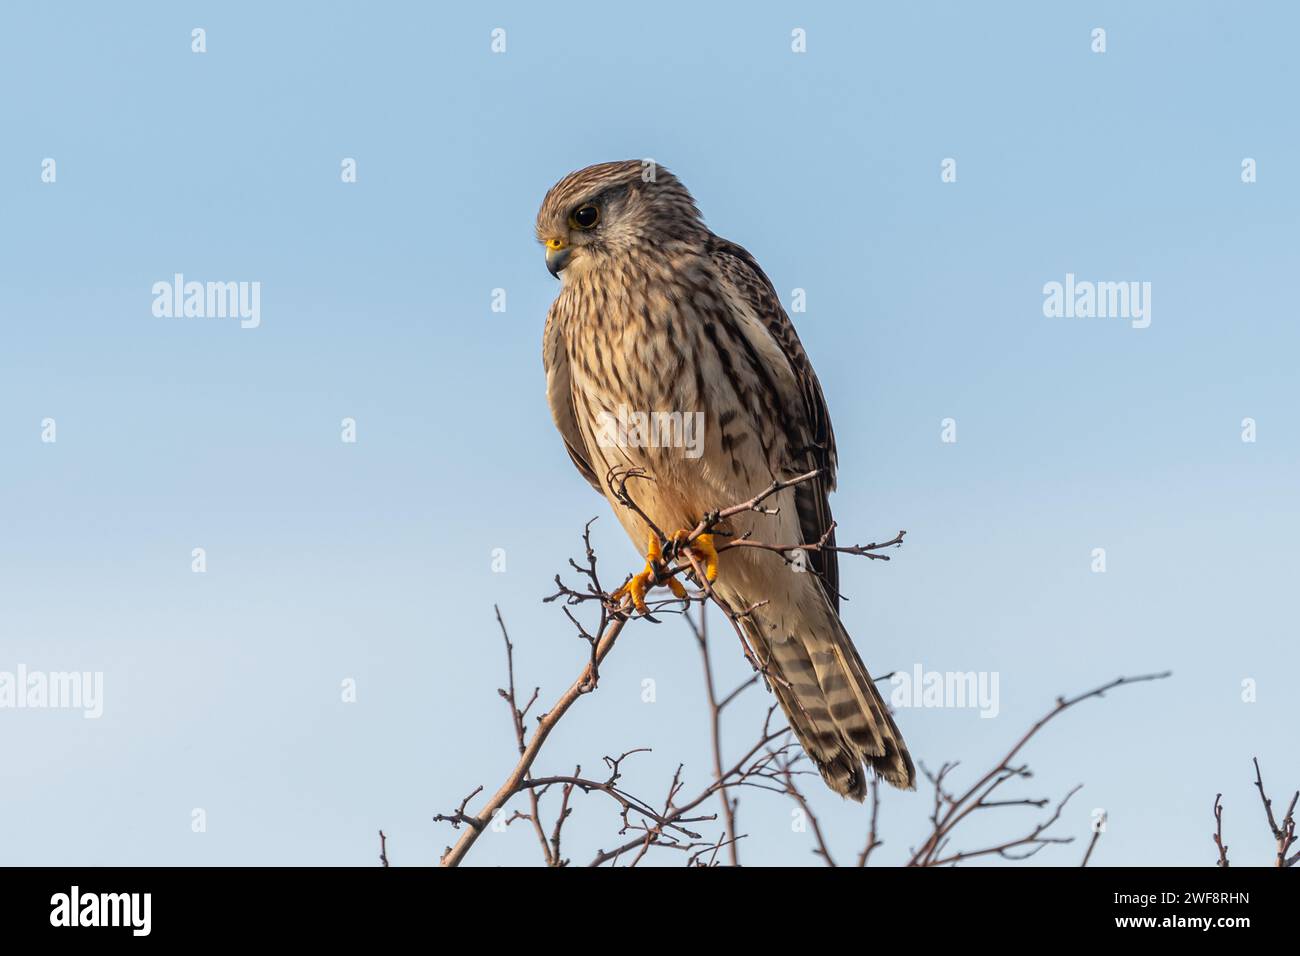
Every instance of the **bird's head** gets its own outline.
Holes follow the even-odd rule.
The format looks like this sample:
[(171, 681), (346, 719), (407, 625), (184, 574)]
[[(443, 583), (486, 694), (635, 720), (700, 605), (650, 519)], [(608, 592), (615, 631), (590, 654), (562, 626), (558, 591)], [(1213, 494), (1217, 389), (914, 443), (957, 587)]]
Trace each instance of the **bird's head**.
[(623, 257), (643, 247), (661, 252), (676, 243), (695, 241), (707, 233), (691, 195), (673, 174), (649, 160), (631, 160), (592, 165), (567, 175), (548, 191), (536, 220), (536, 237), (545, 246), (547, 269), (558, 278), (564, 269), (571, 275), (618, 262)]

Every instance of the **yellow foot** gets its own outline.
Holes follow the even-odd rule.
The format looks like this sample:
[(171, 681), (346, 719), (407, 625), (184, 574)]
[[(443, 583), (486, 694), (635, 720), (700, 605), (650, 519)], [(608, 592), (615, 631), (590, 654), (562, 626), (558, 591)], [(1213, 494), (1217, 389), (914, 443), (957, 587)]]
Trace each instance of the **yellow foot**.
[[(625, 598), (629, 598), (634, 608), (642, 614), (649, 614), (645, 599), (646, 593), (654, 586), (660, 573), (664, 571), (662, 563), (662, 552), (657, 535), (651, 531), (648, 540), (646, 557), (648, 563), (643, 571), (635, 575), (624, 585), (610, 595), (615, 602), (622, 602)], [(676, 597), (684, 599), (688, 593), (675, 575), (667, 579), (666, 583)]]
[[(711, 583), (717, 579), (718, 573), (718, 554), (713, 542), (713, 534), (701, 534), (684, 549), (693, 556), (703, 566), (706, 580)], [(671, 538), (678, 548), (689, 537), (690, 533), (689, 529), (679, 529)]]

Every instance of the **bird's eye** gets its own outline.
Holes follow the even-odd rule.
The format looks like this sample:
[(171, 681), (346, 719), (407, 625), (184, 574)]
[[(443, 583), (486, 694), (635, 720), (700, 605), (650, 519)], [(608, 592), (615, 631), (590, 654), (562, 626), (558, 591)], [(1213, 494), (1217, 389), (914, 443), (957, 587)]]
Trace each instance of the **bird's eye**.
[(594, 205), (588, 204), (580, 207), (571, 214), (570, 221), (573, 227), (584, 230), (593, 228), (598, 222), (600, 218), (599, 209)]

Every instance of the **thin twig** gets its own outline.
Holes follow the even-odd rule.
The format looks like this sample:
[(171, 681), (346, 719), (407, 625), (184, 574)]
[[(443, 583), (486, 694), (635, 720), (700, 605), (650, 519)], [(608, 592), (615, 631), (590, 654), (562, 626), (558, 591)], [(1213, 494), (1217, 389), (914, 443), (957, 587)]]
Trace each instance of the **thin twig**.
[(596, 669), (613, 648), (628, 619), (624, 616), (616, 616), (610, 620), (598, 637), (592, 659), (574, 682), (539, 721), (516, 765), (492, 797), (471, 820), (465, 818), (462, 805), (460, 816), (472, 824), (455, 844), (444, 853), (440, 861), (442, 866), (451, 867), (459, 865), (482, 832), (486, 822), (520, 790), (545, 742), (559, 721), (594, 682)]
[(776, 764), (786, 787), (786, 792), (797, 804), (811, 827), (816, 845), (812, 852), (821, 858), (827, 866), (832, 867), (836, 865), (818, 819), (800, 788), (795, 784), (793, 767), (799, 757), (793, 759), (783, 758)]
[(1282, 868), (1293, 866), (1300, 860), (1300, 852), (1288, 858), (1287, 853), (1291, 846), (1299, 839), (1296, 834), (1295, 808), (1300, 798), (1300, 790), (1294, 795), (1280, 825), (1275, 819), (1272, 808), (1272, 802), (1265, 793), (1258, 758), (1253, 758), (1256, 774), (1255, 786), (1258, 790), (1265, 809), (1268, 825), (1277, 844), (1275, 867)]
[(908, 866), (936, 866), (990, 853), (1007, 856), (1007, 851), (1029, 843), (1031, 856), (1048, 843), (1070, 841), (1066, 839), (1042, 838), (1041, 833), (1057, 819), (1066, 802), (1079, 787), (1072, 789), (1059, 804), (1047, 824), (1037, 826), (1030, 836), (978, 851), (945, 856), (944, 849), (955, 827), (972, 813), (987, 808), (1012, 805), (1045, 806), (1046, 800), (991, 801), (992, 793), (1008, 781), (1029, 776), (1028, 767), (1012, 765), (1011, 761), (1044, 726), (1066, 710), (1087, 699), (1104, 696), (1106, 692), (1124, 685), (1167, 678), (1171, 672), (1123, 677), (1072, 698), (1059, 698), (1052, 710), (1035, 722), (995, 767), (982, 776), (959, 797), (944, 790), (944, 779), (957, 765), (945, 764), (936, 775), (927, 774), (935, 787), (935, 800), (931, 818), (932, 832), (908, 861)]
[(869, 784), (871, 799), (870, 821), (867, 844), (858, 856), (857, 866), (861, 868), (867, 866), (871, 854), (884, 843), (878, 838), (878, 823), (880, 803), (879, 790), (879, 780), (873, 780)]
[[(494, 605), (495, 614), (506, 647), (508, 686), (508, 690), (497, 690), (509, 705), (519, 754), (523, 755), (526, 748), (526, 733), (525, 718), (540, 693), (540, 688), (535, 688), (531, 697), (523, 708), (518, 707), (514, 673), (513, 646), (498, 605)], [(532, 823), (535, 833), (539, 840), (545, 861), (548, 866), (556, 866), (556, 861), (553, 855), (541, 822), (538, 791), (530, 788), (528, 792), (531, 810), (530, 814), (525, 815)]]
[[(730, 696), (723, 702), (718, 702), (708, 641), (707, 614), (707, 605), (702, 603), (700, 607), (698, 626), (688, 614), (685, 618), (695, 637), (701, 656), (709, 714), (714, 776), (715, 780), (721, 781), (723, 772), (723, 756), (721, 738), (721, 721), (723, 708), (734, 698)], [(723, 813), (724, 830), (729, 861), (732, 866), (739, 866), (738, 843), (736, 836), (736, 801), (723, 789), (718, 793)]]
[(1226, 868), (1230, 866), (1228, 855), (1228, 847), (1222, 840), (1222, 824), (1223, 808), (1221, 804), (1222, 793), (1218, 793), (1215, 798), (1214, 807), (1214, 813), (1216, 824), (1214, 839), (1218, 852), (1218, 858), (1217, 865), (1222, 868)]
[(1092, 837), (1088, 845), (1080, 866), (1082, 868), (1086, 868), (1093, 852), (1101, 836), (1101, 831), (1100, 827), (1094, 827)]

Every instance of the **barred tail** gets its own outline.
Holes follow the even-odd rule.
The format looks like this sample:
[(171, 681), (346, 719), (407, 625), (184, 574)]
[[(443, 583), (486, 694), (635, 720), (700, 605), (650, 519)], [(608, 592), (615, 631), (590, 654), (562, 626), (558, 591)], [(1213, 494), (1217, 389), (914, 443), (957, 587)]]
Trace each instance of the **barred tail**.
[(764, 608), (756, 609), (746, 620), (746, 631), (754, 648), (773, 673), (772, 686), (796, 736), (831, 790), (860, 802), (865, 797), (867, 782), (862, 770), (864, 764), (891, 785), (905, 789), (915, 788), (915, 769), (900, 732), (837, 615), (827, 603), (824, 616), (797, 635), (782, 635), (764, 626)]

